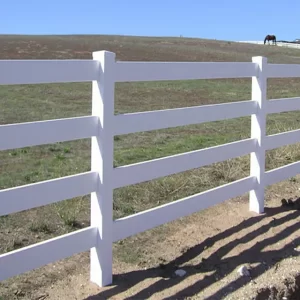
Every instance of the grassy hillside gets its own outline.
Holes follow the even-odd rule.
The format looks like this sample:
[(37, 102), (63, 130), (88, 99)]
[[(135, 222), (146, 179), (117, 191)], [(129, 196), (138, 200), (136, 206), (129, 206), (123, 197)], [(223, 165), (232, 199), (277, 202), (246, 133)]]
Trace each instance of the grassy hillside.
[(166, 38), (144, 37), (113, 36), (99, 35), (51, 36), (16, 36), (0, 35), (1, 54), (1, 59), (42, 59), (65, 58), (91, 58), (91, 51), (106, 50), (116, 52), (118, 60), (163, 61), (251, 61), (251, 56), (262, 55), (267, 56), (271, 62), (284, 63), (296, 63), (300, 57), (300, 52), (295, 49), (239, 43), (232, 42), (189, 38)]
[[(261, 55), (268, 57), (269, 61), (275, 63), (300, 63), (300, 50), (280, 47), (244, 44), (196, 39), (172, 38), (155, 38), (112, 36), (0, 36), (0, 59), (48, 59), (91, 58), (92, 51), (107, 50), (115, 52), (118, 60), (153, 61), (251, 61), (251, 57)], [(116, 113), (142, 111), (246, 100), (251, 98), (251, 80), (232, 79), (234, 80), (199, 80), (174, 82), (126, 83), (116, 85)], [(118, 166), (216, 145), (250, 137), (250, 117), (237, 119), (115, 137), (115, 152), (114, 165)], [(187, 196), (249, 175), (249, 155), (243, 157), (136, 185), (115, 190), (114, 195), (114, 214), (116, 218), (124, 216)], [(74, 84), (54, 84), (7, 86), (0, 86), (0, 124), (89, 115), (91, 111), (91, 84), (87, 83)], [(90, 140), (76, 141), (0, 152), (0, 189), (83, 172), (90, 170)], [(89, 197), (86, 196), (0, 218), (0, 254), (15, 249), (89, 225)], [(117, 259), (129, 262), (143, 261), (144, 254), (132, 247), (132, 242), (141, 243), (146, 247), (156, 239), (147, 239), (151, 233), (165, 233), (165, 226), (151, 231), (147, 234), (125, 240), (121, 247), (114, 245)], [(275, 98), (300, 96), (300, 79), (273, 79), (268, 81), (268, 98)], [(267, 152), (267, 170), (300, 159), (299, 144)], [(299, 128), (300, 113), (296, 112), (268, 116), (268, 134)]]

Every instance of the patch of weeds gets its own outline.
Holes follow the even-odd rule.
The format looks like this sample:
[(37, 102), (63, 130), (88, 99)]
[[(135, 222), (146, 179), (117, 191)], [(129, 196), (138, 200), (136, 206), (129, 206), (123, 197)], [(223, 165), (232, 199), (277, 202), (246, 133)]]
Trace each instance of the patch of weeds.
[(24, 181), (27, 182), (31, 182), (34, 180), (32, 179), (36, 177), (40, 174), (39, 173), (38, 171), (33, 171), (35, 172), (31, 172), (25, 175), (24, 176)]
[(296, 183), (297, 181), (298, 180), (294, 177), (292, 177), (288, 180), (291, 182)]
[(299, 153), (300, 147), (300, 143), (296, 143), (298, 144), (284, 146), (271, 150), (267, 151), (266, 156), (266, 170), (270, 170), (271, 169), (280, 167), (284, 165), (289, 164), (295, 161), (298, 161), (300, 157)]
[(133, 204), (126, 202), (128, 203), (125, 203), (121, 204), (121, 201), (118, 201), (116, 204), (114, 201), (113, 208), (114, 212), (121, 212), (122, 214), (129, 215), (136, 213), (135, 209), (133, 205)]
[(24, 247), (24, 245), (22, 241), (23, 240), (21, 240), (17, 238), (14, 238), (8, 242), (4, 250), (6, 250), (3, 252), (8, 252)]
[(134, 264), (142, 262), (146, 260), (147, 260), (148, 262), (149, 258), (145, 252), (139, 247), (134, 247), (135, 243), (140, 242), (138, 243), (144, 242), (142, 247), (146, 250), (148, 242), (146, 241), (141, 241), (136, 238), (129, 237), (131, 238), (129, 238), (121, 241), (113, 246), (114, 251), (116, 256), (122, 261), (129, 264)]
[(31, 178), (30, 175), (26, 175), (25, 174), (24, 179), (26, 182), (30, 182)]
[(154, 254), (157, 250), (155, 246), (164, 241), (168, 235), (169, 231), (167, 227), (163, 225), (149, 230), (145, 232), (129, 237), (125, 239), (121, 240), (114, 244), (113, 249), (115, 255), (122, 261), (126, 263), (133, 264), (137, 264), (150, 265), (158, 262)]
[(8, 217), (10, 215), (3, 215), (5, 216), (0, 216), (0, 224), (3, 220), (4, 222)]
[(38, 167), (42, 165), (42, 161), (40, 160), (36, 161), (35, 161), (33, 165), (34, 167)]
[(9, 155), (12, 156), (17, 156), (18, 152), (19, 151), (14, 150), (10, 152)]
[(56, 157), (56, 159), (60, 160), (64, 160), (66, 157), (62, 154), (58, 153), (60, 154), (58, 154), (54, 157)]
[(67, 154), (71, 152), (70, 148), (69, 147), (65, 147), (63, 150), (64, 153)]
[[(225, 135), (218, 134), (213, 136), (211, 135), (200, 135), (195, 133), (195, 135), (184, 135), (179, 138), (175, 138), (167, 137), (163, 134), (156, 136), (151, 139), (152, 143), (150, 145), (146, 144), (142, 144), (137, 147), (133, 147), (125, 148), (120, 149), (115, 152), (115, 160), (118, 165), (123, 165), (127, 164), (136, 163), (142, 161), (154, 159), (186, 152), (222, 144), (226, 142), (232, 138)], [(134, 144), (134, 141), (131, 142)], [(155, 143), (153, 146), (153, 142)]]
[(244, 173), (243, 166), (243, 164), (246, 165), (246, 161), (244, 158), (244, 163), (241, 158), (239, 159), (232, 159), (218, 163), (212, 165), (211, 167), (212, 173), (211, 173), (214, 178), (221, 181), (227, 182), (231, 182), (237, 180), (240, 176), (240, 175)]
[(62, 201), (58, 203), (55, 203), (53, 206), (57, 214), (66, 226), (68, 226), (72, 228), (77, 228), (81, 226), (77, 220), (79, 214), (82, 209), (83, 203), (83, 198), (78, 198), (80, 199), (66, 200)]
[(29, 148), (23, 148), (18, 151), (22, 154), (27, 154), (29, 152)]
[(58, 147), (54, 145), (54, 146), (49, 147), (49, 151), (52, 152), (58, 152), (62, 150)]
[(18, 239), (15, 239), (13, 242), (13, 248), (16, 249), (23, 247), (23, 242)]
[(50, 224), (48, 224), (44, 222), (36, 222), (32, 223), (29, 227), (30, 231), (37, 233), (37, 232), (42, 233), (44, 233), (49, 234), (53, 232), (49, 225)]

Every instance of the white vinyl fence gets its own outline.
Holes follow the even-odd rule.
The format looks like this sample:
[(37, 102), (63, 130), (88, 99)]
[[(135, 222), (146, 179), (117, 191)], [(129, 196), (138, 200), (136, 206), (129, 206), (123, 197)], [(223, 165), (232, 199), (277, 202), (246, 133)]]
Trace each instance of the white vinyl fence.
[[(77, 82), (92, 81), (92, 116), (6, 125), (0, 125), (0, 150), (4, 150), (86, 138), (92, 138), (91, 171), (75, 175), (7, 189), (0, 190), (0, 216), (10, 214), (83, 195), (91, 194), (91, 222), (90, 227), (39, 243), (0, 255), (0, 281), (86, 250), (91, 250), (91, 280), (101, 287), (112, 283), (112, 246), (114, 242), (201, 210), (231, 198), (250, 192), (250, 210), (259, 213), (264, 212), (264, 187), (297, 175), (300, 170), (300, 161), (265, 172), (265, 151), (300, 141), (300, 130), (266, 136), (266, 114), (296, 110), (300, 109), (300, 97), (271, 100), (266, 101), (267, 78), (290, 77), (300, 77), (300, 65), (268, 64), (265, 57), (254, 57), (251, 62), (116, 62), (114, 53), (103, 51), (93, 53), (93, 60), (0, 60), (0, 85), (21, 84), (35, 84), (59, 82)], [(248, 101), (137, 113), (114, 115), (114, 82), (170, 80), (207, 79), (214, 78), (252, 78), (252, 99)], [(113, 166), (113, 136), (118, 135), (241, 117), (251, 115), (251, 138), (217, 146), (115, 168)], [(237, 181), (117, 220), (113, 220), (113, 189), (139, 183), (244, 155), (251, 153), (251, 170), (249, 176)]]
[[(293, 43), (277, 42), (276, 45), (278, 46), (291, 48), (300, 49), (300, 44)], [(261, 41), (238, 41), (238, 43), (248, 43), (253, 44), (264, 45), (264, 41), (263, 40)], [(271, 45), (273, 45), (273, 41), (270, 41), (269, 44), (267, 40), (266, 42), (266, 46), (270, 44)]]

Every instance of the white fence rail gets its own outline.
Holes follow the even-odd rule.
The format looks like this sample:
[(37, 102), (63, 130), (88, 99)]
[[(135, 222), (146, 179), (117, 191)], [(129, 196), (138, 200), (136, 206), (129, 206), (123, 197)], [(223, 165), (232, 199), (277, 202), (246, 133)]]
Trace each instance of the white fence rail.
[[(282, 77), (300, 77), (300, 65), (267, 64), (267, 58), (255, 57), (251, 62), (233, 63), (121, 62), (116, 62), (114, 53), (103, 51), (94, 53), (93, 60), (31, 61), (0, 61), (0, 84), (31, 84), (61, 82), (93, 81), (92, 115), (86, 117), (7, 125), (0, 125), (0, 150), (24, 147), (87, 138), (92, 138), (91, 171), (85, 173), (7, 189), (0, 191), (0, 216), (5, 215), (83, 195), (91, 194), (91, 227), (0, 255), (0, 280), (4, 280), (62, 258), (91, 249), (91, 280), (101, 286), (112, 283), (112, 242), (119, 240), (201, 210), (231, 198), (250, 192), (250, 210), (260, 213), (264, 211), (264, 188), (269, 185), (296, 175), (300, 170), (300, 161), (265, 173), (265, 151), (300, 141), (300, 130), (266, 136), (266, 114), (300, 109), (300, 98), (266, 100), (267, 78)], [(147, 112), (114, 115), (114, 82), (161, 80), (176, 80), (222, 78), (237, 78), (246, 77), (252, 78), (252, 97), (249, 101)], [(118, 135), (241, 117), (251, 115), (251, 138), (222, 145), (120, 167), (113, 168), (113, 136)], [(218, 162), (251, 153), (251, 164), (249, 177), (145, 211), (113, 221), (113, 189), (146, 181)]]
[[(291, 48), (300, 49), (300, 44), (293, 43), (277, 42), (276, 45), (278, 46)], [(264, 41), (262, 40), (260, 41), (238, 41), (238, 43), (247, 43), (260, 45), (264, 45)], [(270, 42), (271, 46), (273, 42), (271, 40)], [(268, 41), (267, 40), (266, 45), (268, 45)]]

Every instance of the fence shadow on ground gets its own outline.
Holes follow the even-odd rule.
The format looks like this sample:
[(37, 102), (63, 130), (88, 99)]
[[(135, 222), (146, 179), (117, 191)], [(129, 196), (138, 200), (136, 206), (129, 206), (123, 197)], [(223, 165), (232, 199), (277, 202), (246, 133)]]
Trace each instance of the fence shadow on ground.
[[(273, 208), (265, 208), (265, 214), (248, 218), (235, 226), (217, 234), (190, 248), (184, 253), (172, 261), (165, 265), (163, 269), (159, 267), (142, 270), (134, 271), (114, 276), (113, 280), (115, 287), (102, 291), (97, 295), (87, 297), (83, 300), (95, 300), (112, 298), (145, 280), (151, 278), (162, 278), (154, 283), (137, 292), (133, 295), (123, 299), (145, 299), (154, 294), (175, 286), (181, 281), (192, 275), (201, 272), (214, 272), (209, 275), (171, 296), (163, 299), (181, 299), (195, 295), (216, 281), (215, 276), (220, 273), (221, 266), (226, 264), (226, 272), (228, 274), (235, 270), (240, 264), (255, 263), (259, 264), (251, 270), (251, 279), (253, 280), (266, 271), (266, 265), (270, 267), (274, 266), (284, 258), (284, 253), (288, 252), (291, 255), (296, 254), (294, 248), (296, 243), (300, 243), (300, 237), (287, 244), (279, 250), (267, 251), (261, 252), (265, 247), (271, 244), (275, 244), (286, 238), (299, 229), (299, 224), (296, 223), (283, 229), (281, 232), (258, 242), (253, 246), (235, 256), (228, 258), (223, 257), (242, 242), (244, 244), (249, 242), (273, 228), (284, 224), (300, 216), (300, 197), (291, 205), (284, 205)], [(249, 232), (241, 238), (232, 241), (224, 245), (211, 254), (206, 260), (197, 265), (185, 265), (184, 269), (188, 273), (183, 277), (171, 278), (174, 272), (180, 264), (186, 263), (200, 255), (206, 247), (210, 247), (215, 243), (235, 234), (244, 229), (253, 225), (267, 217), (271, 220), (257, 229)], [(215, 293), (206, 298), (210, 300), (217, 299), (221, 299), (224, 295), (237, 290), (250, 281), (248, 277), (240, 277), (221, 288)], [(287, 210), (293, 210), (279, 219), (274, 217)]]

